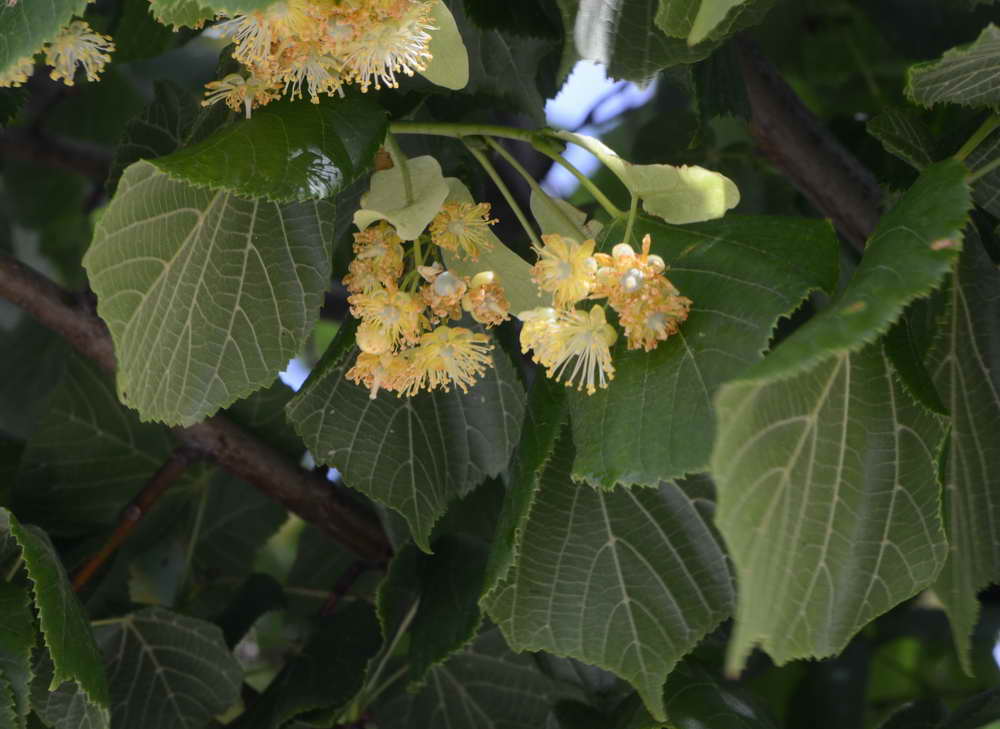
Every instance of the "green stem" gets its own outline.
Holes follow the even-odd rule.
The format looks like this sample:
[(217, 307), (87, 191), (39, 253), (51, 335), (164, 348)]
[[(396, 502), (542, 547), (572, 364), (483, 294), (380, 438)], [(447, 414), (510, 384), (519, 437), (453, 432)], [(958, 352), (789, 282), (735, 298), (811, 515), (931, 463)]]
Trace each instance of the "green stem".
[(491, 162), (481, 149), (463, 139), (463, 143), (472, 155), (483, 168), (502, 194), (535, 247), (540, 248), (544, 246), (517, 201)]
[(574, 176), (591, 194), (611, 217), (622, 217), (625, 212), (616, 207), (605, 194), (585, 175), (560, 154), (552, 149), (552, 145), (547, 138), (552, 134), (548, 130), (527, 130), (497, 125), (484, 124), (430, 123), (399, 121), (390, 124), (391, 134), (416, 134), (451, 137), (457, 139), (480, 136), (511, 139), (531, 144), (535, 149), (562, 166)]
[(614, 204), (593, 181), (559, 153), (554, 151), (548, 143), (534, 144), (535, 149), (560, 165), (576, 178), (579, 182), (594, 198), (609, 215), (614, 218), (622, 217), (625, 213)]
[(1000, 126), (1000, 115), (994, 114), (985, 120), (982, 124), (965, 143), (958, 151), (955, 155), (956, 159), (963, 161), (995, 130)]
[(382, 694), (404, 675), (409, 669), (409, 665), (404, 665), (391, 675), (381, 684), (373, 690), (370, 694), (366, 696), (368, 705), (372, 703)]
[(191, 578), (193, 559), (201, 534), (201, 529), (208, 498), (208, 487), (204, 486), (198, 505), (194, 523), (191, 534), (190, 540), (187, 546), (184, 568), (181, 581), (181, 594), (184, 594), (184, 590), (187, 586)]
[(397, 631), (390, 643), (386, 646), (379, 659), (379, 662), (375, 670), (367, 680), (358, 697), (359, 702), (363, 700), (362, 707), (370, 703), (367, 699), (370, 689), (369, 687), (375, 686), (386, 666), (388, 661), (402, 637), (406, 632), (416, 615), (419, 604), (419, 598), (411, 607), (403, 618)]
[(460, 139), (467, 137), (489, 136), (493, 137), (513, 139), (534, 145), (538, 131), (520, 129), (498, 125), (480, 124), (438, 123), (427, 123), (403, 121), (399, 121), (390, 123), (390, 130), (392, 134), (417, 134), (435, 136), (442, 136)]
[(631, 198), (631, 202), (627, 221), (625, 235), (623, 241), (631, 245), (633, 232), (637, 216), (638, 209), (639, 195), (633, 194)]
[(403, 151), (394, 135), (391, 132), (386, 135), (385, 146), (391, 157), (395, 166), (399, 168), (402, 176), (405, 196), (407, 206), (412, 205), (414, 200), (412, 181), (408, 164), (408, 159)]
[(1000, 156), (978, 169), (970, 173), (967, 179), (967, 183), (971, 185), (973, 184), (986, 175), (1000, 167)]
[(544, 191), (535, 179), (513, 155), (497, 141), (489, 137), (485, 137), (486, 143), (511, 166), (514, 170), (518, 172), (531, 188), (534, 194), (542, 196), (550, 202), (553, 208), (563, 219), (570, 229), (576, 229), (583, 239), (589, 237), (582, 227), (572, 220), (563, 208)]

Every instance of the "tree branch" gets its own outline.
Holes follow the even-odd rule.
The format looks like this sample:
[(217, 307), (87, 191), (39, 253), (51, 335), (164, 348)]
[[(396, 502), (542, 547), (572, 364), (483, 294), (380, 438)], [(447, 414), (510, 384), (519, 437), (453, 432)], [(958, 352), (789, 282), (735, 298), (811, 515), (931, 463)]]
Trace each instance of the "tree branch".
[[(175, 436), (186, 446), (211, 458), (228, 471), (251, 484), (305, 520), (316, 525), (362, 558), (377, 561), (385, 560), (390, 551), (387, 539), (374, 519), (358, 513), (339, 500), (332, 484), (320, 476), (294, 466), (272, 448), (222, 415), (218, 415), (194, 426), (174, 429)], [(37, 272), (8, 256), (0, 256), (0, 297), (10, 301), (65, 338), (73, 347), (108, 371), (113, 373), (116, 363), (111, 338), (103, 322), (79, 300)]]
[(28, 129), (15, 127), (0, 130), (0, 152), (4, 157), (15, 158), (77, 173), (100, 184), (107, 178), (112, 159), (108, 153), (96, 147), (56, 137), (37, 129)]
[(859, 251), (864, 249), (865, 242), (877, 225), (880, 215), (881, 191), (875, 178), (846, 148), (842, 146), (809, 110), (752, 42), (744, 37), (736, 41), (743, 76), (752, 110), (751, 132), (761, 151), (810, 201), (818, 210), (831, 219), (840, 234)]
[(118, 525), (100, 551), (91, 558), (75, 575), (72, 584), (74, 591), (79, 592), (89, 581), (97, 571), (121, 546), (143, 518), (152, 508), (163, 494), (181, 477), (195, 458), (195, 454), (185, 447), (176, 448), (138, 494), (123, 511)]

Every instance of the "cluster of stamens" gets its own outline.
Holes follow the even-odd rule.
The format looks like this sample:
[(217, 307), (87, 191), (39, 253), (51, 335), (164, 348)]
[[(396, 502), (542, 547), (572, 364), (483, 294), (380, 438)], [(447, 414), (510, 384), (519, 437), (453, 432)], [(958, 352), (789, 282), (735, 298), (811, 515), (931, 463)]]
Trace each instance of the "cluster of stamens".
[(552, 295), (553, 306), (536, 308), (517, 314), (523, 323), (520, 340), (523, 352), (532, 352), (533, 360), (546, 368), (549, 377), (594, 394), (598, 387), (605, 388), (614, 375), (611, 348), (619, 335), (608, 321), (603, 306), (595, 305), (588, 311), (577, 309), (577, 304), (587, 299), (604, 299), (617, 314), (628, 341), (628, 348), (649, 351), (678, 331), (680, 323), (686, 320), (692, 301), (682, 296), (665, 275), (666, 265), (661, 257), (650, 253), (650, 236), (644, 236), (641, 254), (625, 243), (617, 244), (610, 254), (594, 253), (595, 243), (592, 239), (581, 243), (559, 235), (545, 235), (542, 248), (536, 248), (538, 260), (533, 269), (533, 280), (542, 291)]
[[(51, 67), (50, 78), (73, 87), (77, 70), (83, 68), (87, 81), (96, 81), (110, 59), (110, 53), (116, 49), (110, 37), (96, 32), (83, 20), (73, 20), (51, 41), (45, 44), (40, 51), (44, 53), (46, 62)], [(0, 87), (17, 87), (25, 84), (35, 68), (34, 56), (26, 56), (15, 61), (7, 70), (0, 74)], [(11, 7), (15, 4), (8, 0), (7, 6)]]
[(295, 99), (307, 94), (313, 103), (318, 103), (321, 95), (343, 94), (344, 85), (356, 84), (365, 92), (371, 87), (398, 87), (398, 74), (410, 75), (425, 70), (431, 58), (429, 50), (431, 25), (430, 14), (433, 3), (426, 0), (278, 0), (263, 10), (226, 19), (220, 28), (236, 44), (232, 55), (245, 69), (245, 73), (234, 73), (208, 84), (204, 105), (222, 101), (235, 111), (243, 110), (248, 118), (253, 109), (283, 96)]
[(491, 244), (486, 232), (492, 224), (487, 204), (446, 203), (426, 231), (413, 243), (402, 242), (393, 227), (384, 221), (355, 234), (354, 255), (344, 282), (350, 293), (349, 302), (353, 316), (361, 320), (355, 336), (360, 352), (346, 378), (368, 388), (373, 400), (382, 389), (396, 392), (398, 396), (412, 396), (423, 390), (448, 389), (453, 385), (466, 393), (492, 363), (490, 338), (485, 334), (450, 324), (467, 314), (488, 329), (509, 318), (509, 304), (497, 276), (490, 270), (466, 278), (446, 269), (437, 258), (438, 249), (449, 250), (458, 256), (476, 260), (480, 251), (487, 250)]

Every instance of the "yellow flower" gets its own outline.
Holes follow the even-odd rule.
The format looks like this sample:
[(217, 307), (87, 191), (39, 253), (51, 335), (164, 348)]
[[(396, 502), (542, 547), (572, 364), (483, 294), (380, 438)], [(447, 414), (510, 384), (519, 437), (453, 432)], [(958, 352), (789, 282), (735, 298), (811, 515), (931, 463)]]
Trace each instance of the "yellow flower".
[(565, 384), (570, 388), (575, 382), (578, 390), (586, 389), (588, 394), (595, 394), (597, 386), (606, 388), (609, 380), (613, 379), (615, 370), (611, 360), (610, 348), (618, 337), (614, 329), (606, 320), (604, 310), (601, 306), (594, 306), (589, 313), (581, 310), (560, 311), (554, 331), (556, 341), (551, 345), (554, 355), (547, 371), (547, 376), (560, 382), (566, 376)]
[(642, 348), (646, 351), (650, 351), (656, 347), (659, 342), (678, 332), (680, 324), (687, 319), (692, 303), (690, 299), (679, 295), (678, 290), (662, 275), (647, 283), (642, 293), (618, 308), (621, 323), (628, 338), (628, 349)]
[(521, 349), (523, 353), (533, 352), (533, 361), (547, 367), (552, 365), (558, 353), (553, 350), (556, 329), (558, 325), (558, 313), (553, 307), (540, 307), (520, 312), (517, 316), (523, 323), (520, 336)]
[(421, 288), (421, 296), (433, 314), (435, 323), (440, 320), (457, 319), (461, 318), (461, 301), (468, 287), (464, 280), (450, 272), (422, 266), (420, 272), (429, 282)]
[(251, 118), (251, 109), (265, 105), (278, 96), (264, 81), (252, 76), (248, 79), (236, 73), (225, 76), (222, 80), (206, 83), (206, 97), (202, 102), (202, 106), (209, 106), (222, 100), (231, 109), (235, 111), (243, 110), (247, 119)]
[(236, 46), (232, 56), (246, 65), (264, 64), (269, 61), (273, 44), (291, 37), (297, 37), (301, 39), (321, 37), (317, 27), (323, 22), (323, 17), (308, 0), (280, 0), (273, 3), (264, 10), (236, 16), (225, 25), (232, 28), (231, 36)]
[(343, 55), (344, 64), (348, 74), (359, 83), (364, 93), (373, 83), (377, 91), (384, 85), (391, 88), (398, 88), (397, 73), (412, 76), (415, 72), (425, 70), (432, 55), (428, 50), (431, 38), (429, 31), (435, 29), (430, 23), (430, 10), (433, 3), (420, 0), (397, 0), (389, 3), (381, 3), (381, 18), (373, 18), (367, 27), (359, 28), (357, 36), (348, 43)]
[(34, 70), (34, 58), (31, 56), (27, 56), (16, 61), (2, 74), (0, 74), (0, 87), (18, 87), (24, 84), (28, 79)]
[(491, 363), (490, 351), (492, 347), (487, 336), (461, 327), (441, 326), (421, 336), (419, 346), (407, 351), (412, 352), (412, 380), (399, 390), (410, 397), (425, 388), (429, 391), (441, 386), (446, 392), (453, 383), (465, 394)]
[(347, 379), (368, 388), (370, 399), (376, 399), (380, 390), (398, 390), (400, 385), (410, 379), (411, 362), (408, 353), (375, 355), (363, 352), (358, 355), (355, 365), (345, 374)]
[(423, 314), (424, 305), (416, 296), (396, 289), (380, 288), (369, 293), (354, 294), (348, 298), (353, 316), (382, 330), (388, 338), (392, 349), (396, 349), (401, 342), (412, 343), (416, 342), (427, 321)]
[(339, 62), (334, 58), (321, 52), (299, 52), (282, 72), (280, 78), (284, 83), (284, 92), (293, 100), (302, 96), (302, 86), (305, 82), (312, 104), (319, 104), (319, 94), (324, 93), (330, 95), (337, 93), (343, 95), (342, 89), (343, 81)]
[(359, 326), (356, 333), (356, 341), (361, 351), (367, 354), (378, 355), (389, 353), (392, 349), (394, 342), (387, 328), (371, 320), (365, 320)]
[(441, 248), (456, 252), (460, 250), (472, 260), (477, 260), (481, 251), (491, 250), (492, 246), (488, 229), (499, 221), (489, 218), (490, 206), (487, 202), (475, 204), (461, 202), (445, 203), (430, 225), (431, 240)]
[(532, 270), (532, 280), (544, 291), (553, 293), (555, 307), (562, 308), (571, 307), (577, 302), (587, 297), (594, 285), (597, 264), (593, 256), (595, 243), (592, 239), (581, 243), (559, 235), (543, 235), (544, 248), (534, 248), (540, 258)]
[(638, 255), (627, 243), (620, 243), (613, 248), (611, 255), (597, 253), (594, 257), (598, 265), (595, 285), (590, 298), (608, 297), (613, 306), (617, 307), (617, 303), (626, 301), (640, 293), (644, 285), (660, 277), (667, 268), (661, 256), (649, 253), (651, 237), (647, 235), (643, 238), (642, 253)]
[(73, 86), (77, 66), (82, 66), (88, 81), (97, 81), (100, 73), (110, 60), (110, 54), (115, 48), (111, 37), (95, 32), (85, 21), (73, 20), (45, 49), (46, 62), (53, 67), (50, 75), (53, 80), (62, 80), (66, 85)]
[(484, 271), (475, 275), (470, 282), (468, 291), (462, 299), (462, 306), (476, 321), (489, 327), (495, 326), (509, 318), (509, 310), (510, 306), (500, 282), (492, 271)]

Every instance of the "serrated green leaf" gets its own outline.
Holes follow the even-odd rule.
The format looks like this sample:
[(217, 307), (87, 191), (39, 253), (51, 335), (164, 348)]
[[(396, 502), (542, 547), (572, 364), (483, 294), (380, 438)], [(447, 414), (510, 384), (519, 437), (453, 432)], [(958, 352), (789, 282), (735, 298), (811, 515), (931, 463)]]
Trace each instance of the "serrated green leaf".
[(961, 251), (962, 233), (971, 205), (964, 165), (954, 159), (929, 166), (881, 222), (866, 247), (862, 261), (847, 288), (828, 308), (805, 324), (762, 361), (745, 373), (745, 379), (761, 379), (785, 376), (804, 371), (834, 355), (856, 350), (888, 330), (910, 301), (926, 295), (940, 284)]
[[(917, 326), (924, 326), (912, 312), (927, 300), (917, 300), (909, 308), (884, 337), (883, 344), (896, 374), (914, 399), (933, 412), (943, 416), (948, 416), (949, 412), (940, 395), (925, 364), (928, 346), (923, 343), (924, 332), (917, 330)], [(932, 298), (936, 297), (940, 292), (935, 292)]]
[(32, 596), (42, 636), (54, 667), (48, 689), (55, 690), (65, 682), (77, 683), (81, 690), (77, 703), (92, 705), (93, 712), (86, 712), (102, 719), (103, 727), (107, 725), (109, 703), (107, 682), (89, 622), (70, 584), (61, 560), (45, 533), (34, 527), (22, 525), (7, 509), (0, 509), (0, 534), (9, 532), (20, 548), (31, 587)]
[[(482, 271), (493, 271), (501, 284), (513, 314), (547, 304), (537, 286), (531, 281), (531, 265), (505, 245), (495, 234), (488, 230), (484, 233), (490, 244), (490, 250), (482, 250), (475, 261), (445, 249), (440, 249), (446, 268), (461, 276), (472, 277)], [(450, 191), (445, 201), (471, 203), (476, 202), (468, 189), (458, 178), (444, 178)]]
[(112, 718), (115, 726), (149, 729), (201, 729), (213, 715), (220, 714), (237, 702), (242, 681), (242, 670), (226, 646), (219, 628), (207, 622), (154, 607), (141, 610), (113, 622), (100, 625), (95, 630), (108, 672), (112, 698)]
[(0, 678), (5, 687), (5, 691), (0, 691), (0, 710), (6, 703), (11, 709), (12, 721), (0, 725), (21, 728), (25, 727), (25, 719), (30, 707), (29, 691), (32, 678), (31, 659), (36, 637), (29, 586), (13, 581), (0, 581)]
[(688, 44), (693, 46), (704, 40), (721, 25), (728, 15), (748, 0), (701, 0), (698, 12), (693, 21), (691, 29), (687, 37)]
[(996, 467), (1000, 454), (1000, 370), (995, 363), (1000, 347), (1000, 276), (975, 235), (969, 235), (954, 277), (946, 294), (949, 307), (928, 364), (936, 385), (953, 417), (943, 473), (945, 526), (951, 543), (947, 562), (933, 588), (944, 604), (952, 627), (953, 638), (964, 670), (971, 675), (970, 642), (979, 611), (978, 590), (1000, 578), (1000, 536), (997, 532), (1000, 510), (994, 495), (1000, 490), (1000, 473)]
[(928, 107), (940, 103), (953, 103), (969, 106), (996, 107), (1000, 101), (1000, 28), (990, 23), (975, 41), (967, 46), (952, 49), (944, 53), (941, 59), (917, 64), (907, 71), (906, 95), (916, 103)]
[(106, 729), (110, 727), (107, 708), (98, 706), (89, 700), (86, 694), (77, 682), (67, 681), (57, 687), (53, 685), (53, 666), (51, 657), (43, 648), (35, 652), (33, 668), (35, 675), (31, 688), (31, 701), (33, 713), (28, 719), (29, 729), (34, 726), (33, 717), (37, 717), (39, 725), (43, 725), (52, 729)]
[(462, 90), (463, 94), (490, 97), (511, 110), (524, 113), (539, 127), (545, 123), (544, 105), (545, 99), (539, 89), (538, 79), (542, 72), (546, 56), (551, 52), (554, 43), (547, 39), (520, 36), (501, 30), (484, 28), (471, 21), (465, 7), (465, 0), (447, 0), (467, 50), (469, 59), (469, 82)]
[(531, 657), (511, 653), (498, 630), (492, 629), (483, 632), (473, 644), (443, 665), (432, 668), (424, 689), (417, 695), (400, 692), (376, 704), (373, 713), (382, 729), (424, 729), (428, 727), (445, 726), (455, 729), (480, 729), (490, 726), (506, 729), (537, 729), (546, 726), (546, 718), (554, 703), (561, 698), (580, 699), (580, 692), (573, 687), (553, 681), (540, 672)]
[(215, 14), (213, 8), (200, 0), (149, 0), (150, 11), (161, 24), (177, 27), (186, 26), (194, 28), (200, 28), (205, 21), (214, 18)]
[(20, 60), (31, 57), (41, 51), (43, 44), (53, 40), (60, 30), (70, 22), (73, 17), (82, 14), (87, 4), (87, 0), (51, 0), (47, 2), (20, 2), (14, 5), (8, 3), (0, 7), (0, 77), (7, 72)]
[(919, 114), (912, 109), (889, 109), (872, 118), (866, 125), (867, 132), (878, 139), (887, 151), (920, 171), (934, 162), (931, 152), (934, 146), (930, 131), (923, 122)]
[(499, 587), (484, 601), (488, 611), (515, 650), (543, 650), (604, 668), (627, 680), (638, 690), (653, 717), (664, 720), (663, 683), (678, 661), (730, 613), (734, 593), (724, 553), (690, 500), (672, 483), (662, 483), (659, 489), (602, 491), (574, 483), (569, 476), (575, 450), (566, 429), (539, 479), (537, 492), (521, 526), (519, 558)]
[(276, 202), (300, 202), (331, 197), (367, 171), (385, 136), (387, 121), (385, 113), (370, 96), (352, 92), (346, 99), (327, 100), (318, 105), (303, 101), (278, 101), (256, 111), (250, 119), (239, 121), (225, 127), (206, 139), (165, 156), (156, 157), (152, 163), (172, 178), (200, 187), (224, 191), (251, 198), (263, 198)]
[(577, 144), (593, 154), (616, 175), (630, 192), (642, 199), (644, 211), (669, 223), (680, 225), (719, 218), (739, 203), (740, 194), (735, 184), (722, 174), (697, 166), (675, 166), (663, 164), (637, 165), (625, 161), (598, 139), (577, 133), (563, 131), (554, 133), (558, 138)]
[(371, 400), (366, 389), (346, 380), (344, 374), (353, 364), (355, 355), (344, 351), (354, 336), (346, 326), (286, 410), (288, 417), (318, 462), (339, 468), (347, 484), (405, 516), (419, 548), (430, 552), (429, 534), (451, 500), (467, 493), (486, 478), (501, 473), (519, 436), (525, 396), (507, 355), (495, 348), (493, 365), (466, 395), (459, 391), (424, 393), (406, 399), (384, 391)]
[(408, 633), (408, 678), (411, 686), (422, 684), (429, 670), (434, 666), (442, 663), (453, 653), (461, 649), (475, 637), (482, 621), (478, 603), (483, 584), (487, 553), (483, 545), (469, 538), (448, 536), (433, 542), (434, 555), (423, 555), (412, 544), (397, 554), (379, 591), (379, 611), (385, 640), (391, 640), (400, 621), (400, 610), (405, 611), (414, 600), (420, 599)]
[(112, 378), (74, 352), (68, 356), (63, 376), (53, 391), (47, 411), (29, 441), (23, 457), (14, 497), (15, 510), (23, 518), (60, 534), (76, 534), (116, 523), (124, 507), (160, 467), (173, 448), (169, 432), (160, 425), (140, 423), (136, 415), (118, 402)]
[(937, 418), (918, 406), (895, 378), (879, 343), (860, 350), (827, 356), (818, 366), (781, 378), (741, 380), (724, 385), (716, 399), (720, 426), (711, 468), (719, 491), (716, 519), (736, 568), (740, 595), (728, 663), (730, 671), (739, 670), (754, 644), (759, 644), (780, 664), (797, 657), (826, 657), (842, 650), (857, 630), (882, 613), (931, 584), (943, 564), (947, 546), (940, 519), (940, 492), (936, 477), (936, 459), (944, 431)]
[[(780, 317), (792, 313), (812, 289), (834, 290), (837, 278), (838, 243), (829, 224), (804, 219), (730, 216), (723, 220), (676, 229), (641, 217), (635, 226), (635, 236), (652, 235), (653, 248), (671, 266), (666, 275), (693, 304), (692, 311), (678, 333), (651, 352), (625, 350), (624, 341), (614, 350), (615, 380), (591, 397), (575, 393), (570, 396), (575, 443), (579, 446), (573, 475), (607, 487), (617, 483), (650, 485), (703, 469), (708, 463), (717, 425), (712, 400), (719, 387), (760, 358)], [(624, 224), (616, 221), (602, 236), (604, 249), (621, 239)]]
[[(98, 312), (109, 325), (118, 359), (117, 389), (122, 402), (139, 411), (140, 418), (178, 425), (192, 425), (271, 382), (301, 348), (316, 319), (330, 275), (332, 205), (323, 201), (283, 206), (240, 198), (228, 193), (203, 190), (170, 179), (147, 162), (136, 162), (125, 171), (117, 194), (101, 218), (84, 262), (98, 300)], [(155, 368), (148, 367), (150, 360), (161, 364)]]
[(545, 377), (536, 377), (531, 389), (525, 412), (525, 419), (520, 438), (509, 469), (509, 496), (505, 499), (487, 565), (483, 593), (483, 603), (493, 598), (496, 590), (504, 581), (509, 571), (518, 559), (524, 524), (538, 491), (538, 480), (554, 450), (563, 426), (568, 416), (565, 387)]
[[(978, 178), (973, 185), (973, 197), (977, 205), (995, 216), (1000, 216), (1000, 170), (993, 170)], [(969, 155), (966, 161), (968, 167), (975, 171), (992, 162), (1000, 157), (1000, 131), (995, 131), (979, 144)]]
[[(380, 220), (386, 220), (393, 226), (401, 239), (405, 241), (416, 239), (436, 216), (449, 193), (449, 189), (437, 160), (429, 156), (422, 156), (407, 160), (405, 173), (399, 166), (372, 174), (370, 191), (362, 197), (361, 208), (354, 213), (354, 222), (361, 230)], [(409, 179), (409, 188), (405, 182)]]
[(362, 602), (355, 602), (341, 608), (331, 617), (324, 620), (301, 652), (292, 658), (249, 710), (231, 725), (235, 729), (280, 729), (297, 716), (320, 709), (338, 709), (352, 700), (364, 684), (368, 662), (377, 652), (381, 644), (378, 625), (373, 608)]
[(470, 76), (469, 71), (469, 57), (453, 14), (442, 0), (437, 0), (432, 8), (431, 15), (431, 23), (435, 28), (431, 35), (431, 40), (428, 50), (432, 57), (426, 69), (419, 73), (434, 84), (453, 90), (461, 90), (468, 84)]

